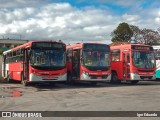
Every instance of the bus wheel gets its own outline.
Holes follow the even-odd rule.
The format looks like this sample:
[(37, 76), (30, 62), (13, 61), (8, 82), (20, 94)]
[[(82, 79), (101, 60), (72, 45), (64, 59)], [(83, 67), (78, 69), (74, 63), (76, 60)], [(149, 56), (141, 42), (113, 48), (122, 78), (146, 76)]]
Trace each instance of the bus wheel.
[(23, 74), (21, 74), (21, 84), (24, 86), (28, 86), (28, 84), (27, 80), (24, 80)]
[(135, 81), (131, 81), (131, 84), (136, 84), (140, 81), (137, 80), (133, 80)]
[(27, 80), (22, 80), (21, 83), (23, 86), (28, 86), (29, 82), (28, 84)]
[(7, 71), (7, 75), (5, 79), (4, 78), (5, 82), (10, 83), (11, 82), (11, 78), (9, 72), (10, 71)]
[(8, 74), (6, 78), (6, 81), (7, 83), (11, 82), (10, 75)]
[(118, 79), (117, 73), (113, 72), (111, 78), (111, 83), (118, 84), (122, 82), (119, 80)]

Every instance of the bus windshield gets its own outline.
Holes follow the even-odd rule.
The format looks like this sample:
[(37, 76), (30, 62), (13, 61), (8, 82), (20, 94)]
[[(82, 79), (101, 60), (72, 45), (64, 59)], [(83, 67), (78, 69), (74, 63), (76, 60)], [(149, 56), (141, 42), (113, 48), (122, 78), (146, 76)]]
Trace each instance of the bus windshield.
[(144, 51), (146, 52), (140, 51), (134, 51), (132, 52), (133, 64), (138, 68), (143, 68), (148, 69), (146, 68), (150, 69), (148, 68), (154, 68), (155, 66), (155, 60), (154, 53), (152, 52), (148, 52)]
[(45, 67), (61, 67), (65, 66), (66, 62), (65, 58), (66, 58), (65, 54), (66, 55), (64, 50), (55, 50), (51, 49), (47, 50), (36, 49), (32, 49), (31, 54), (31, 65), (36, 66), (43, 67), (47, 66)]
[(86, 66), (91, 67), (89, 66), (96, 67), (109, 67), (110, 65), (110, 59), (109, 52), (105, 51), (95, 50), (97, 51), (84, 50), (83, 53), (83, 65)]

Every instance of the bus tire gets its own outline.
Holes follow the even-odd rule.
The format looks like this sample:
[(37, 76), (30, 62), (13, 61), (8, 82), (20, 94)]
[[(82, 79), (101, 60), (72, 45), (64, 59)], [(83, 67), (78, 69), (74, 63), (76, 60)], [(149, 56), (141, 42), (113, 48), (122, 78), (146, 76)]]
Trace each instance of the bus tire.
[(12, 82), (11, 81), (9, 73), (6, 78), (6, 82), (8, 83)]
[(5, 78), (5, 82), (8, 83), (12, 82), (11, 81), (10, 76), (8, 70), (7, 73), (7, 77)]
[(122, 83), (121, 82), (118, 78), (117, 73), (116, 72), (112, 72), (111, 79), (111, 83), (118, 84)]
[(21, 74), (21, 84), (24, 86), (28, 86), (29, 82), (28, 84), (27, 80), (24, 79), (23, 74), (22, 72)]
[(136, 84), (140, 81), (136, 80), (133, 80), (135, 81), (131, 81), (131, 84), (135, 85)]

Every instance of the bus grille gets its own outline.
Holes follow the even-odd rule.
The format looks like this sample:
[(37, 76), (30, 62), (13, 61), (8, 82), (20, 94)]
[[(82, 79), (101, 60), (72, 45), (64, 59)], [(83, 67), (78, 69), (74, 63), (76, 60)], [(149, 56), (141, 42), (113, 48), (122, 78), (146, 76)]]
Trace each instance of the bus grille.
[(55, 78), (44, 78), (41, 80), (58, 80), (58, 77), (53, 77)]
[(154, 70), (137, 70), (140, 72), (154, 72)]
[(91, 79), (96, 79), (100, 77), (103, 79), (106, 79), (108, 76), (109, 75), (97, 76), (90, 75)]
[(57, 79), (41, 79), (44, 80), (59, 80)]
[(140, 76), (141, 79), (146, 79), (144, 78), (152, 79), (152, 76)]

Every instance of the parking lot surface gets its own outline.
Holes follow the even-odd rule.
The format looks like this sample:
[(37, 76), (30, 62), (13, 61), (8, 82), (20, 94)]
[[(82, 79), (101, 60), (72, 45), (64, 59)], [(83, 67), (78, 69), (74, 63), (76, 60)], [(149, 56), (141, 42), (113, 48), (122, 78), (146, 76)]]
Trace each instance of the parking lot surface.
[[(81, 83), (73, 85), (68, 85), (64, 83), (58, 83), (54, 85), (44, 84), (40, 84), (24, 87), (19, 83), (0, 83), (0, 111), (160, 111), (160, 81), (142, 81), (136, 85), (132, 85), (128, 83), (117, 84), (103, 83), (99, 83), (95, 86), (91, 85), (87, 83)], [(62, 117), (54, 119), (69, 119), (67, 120), (77, 119), (82, 119), (86, 120), (103, 119), (116, 120), (117, 117), (111, 118), (89, 118), (84, 117), (78, 118), (80, 117), (74, 118), (73, 117), (67, 118)], [(130, 119), (145, 120), (149, 120), (152, 118), (146, 117), (148, 118), (130, 118)], [(129, 120), (125, 117), (123, 118), (118, 118), (124, 120)], [(156, 117), (152, 119), (159, 120)], [(38, 119), (45, 119), (43, 118), (35, 118)], [(9, 118), (2, 118), (6, 120)], [(48, 119), (52, 119), (54, 118), (46, 118)], [(13, 118), (16, 119), (18, 118)]]

